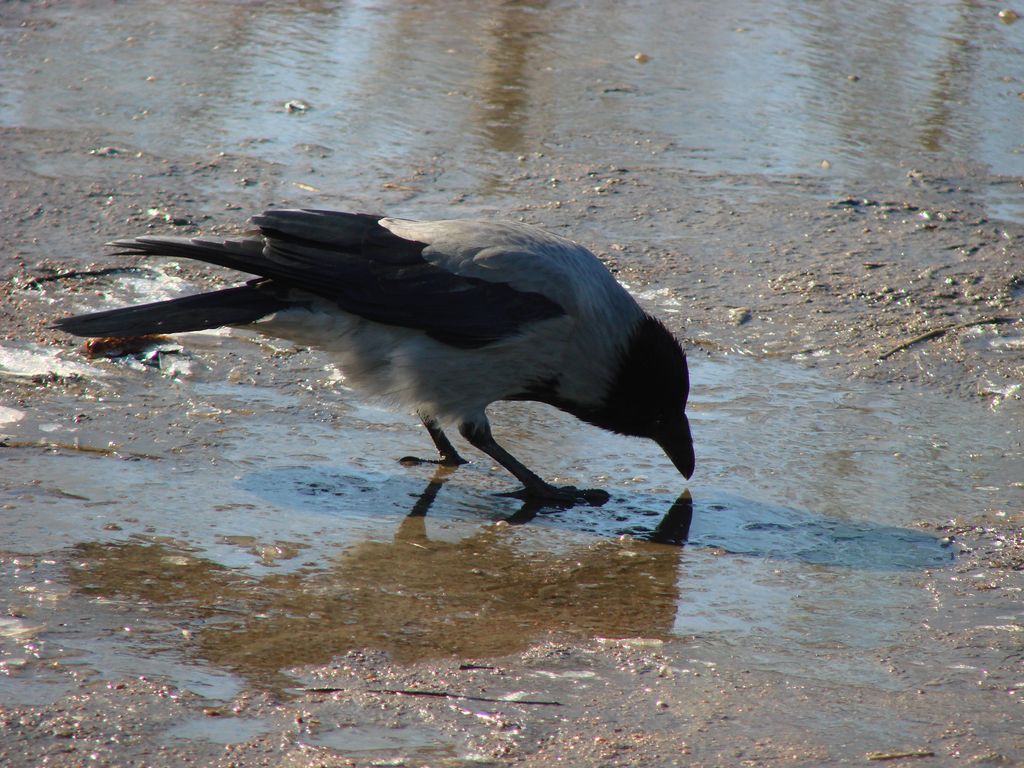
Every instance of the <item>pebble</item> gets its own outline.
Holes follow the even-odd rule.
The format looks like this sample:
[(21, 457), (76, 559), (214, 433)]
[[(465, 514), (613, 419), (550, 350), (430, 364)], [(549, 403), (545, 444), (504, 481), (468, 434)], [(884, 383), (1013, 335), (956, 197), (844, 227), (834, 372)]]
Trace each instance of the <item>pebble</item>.
[(737, 326), (745, 324), (751, 321), (752, 317), (752, 313), (750, 309), (746, 307), (737, 307), (739, 308), (734, 308), (729, 311), (729, 318), (732, 323)]

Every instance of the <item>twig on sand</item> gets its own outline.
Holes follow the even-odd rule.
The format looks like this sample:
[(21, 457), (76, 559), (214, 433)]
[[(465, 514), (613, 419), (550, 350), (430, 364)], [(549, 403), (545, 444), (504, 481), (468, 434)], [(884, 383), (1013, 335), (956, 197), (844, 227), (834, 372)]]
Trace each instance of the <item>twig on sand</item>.
[(1013, 323), (1021, 319), (1008, 316), (994, 316), (977, 320), (947, 325), (927, 331), (904, 341), (879, 355), (877, 359), (881, 361), (887, 359), (895, 354), (921, 342), (940, 337), (951, 331), (958, 330), (981, 325)]
[(111, 267), (102, 269), (80, 270), (71, 270), (32, 278), (25, 282), (22, 287), (28, 289), (37, 287), (45, 283), (58, 281), (66, 279), (77, 279), (93, 277), (101, 277), (111, 275), (136, 272), (153, 271), (142, 267)]
[[(543, 706), (562, 706), (561, 702), (546, 700), (533, 700), (506, 698), (497, 698), (476, 696), (443, 691), (408, 689), (368, 689), (372, 693), (456, 699), (481, 702)], [(343, 692), (347, 689), (328, 687), (304, 688), (304, 691), (312, 693), (336, 693)]]
[(932, 757), (936, 754), (930, 750), (909, 750), (911, 751), (889, 752), (868, 752), (865, 757), (869, 760), (878, 761), (893, 760), (911, 758)]
[(464, 700), (494, 703), (500, 703), (545, 706), (561, 706), (561, 702), (546, 700), (534, 700), (484, 697), (453, 693), (452, 692), (409, 689), (371, 689), (371, 692), (399, 695), (422, 696), (459, 699)]

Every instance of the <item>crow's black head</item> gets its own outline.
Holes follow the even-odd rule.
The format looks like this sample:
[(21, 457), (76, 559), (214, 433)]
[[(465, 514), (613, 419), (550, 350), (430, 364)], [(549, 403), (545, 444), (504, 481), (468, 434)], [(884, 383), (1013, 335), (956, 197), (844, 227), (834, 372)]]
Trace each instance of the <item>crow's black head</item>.
[(691, 435), (685, 411), (689, 390), (688, 368), (685, 355), (679, 343), (665, 327), (653, 317), (645, 316), (644, 320), (638, 325), (625, 349), (602, 406), (581, 415), (585, 420), (603, 428), (624, 434), (652, 439), (660, 445), (682, 474), (688, 478), (692, 475), (695, 461)]

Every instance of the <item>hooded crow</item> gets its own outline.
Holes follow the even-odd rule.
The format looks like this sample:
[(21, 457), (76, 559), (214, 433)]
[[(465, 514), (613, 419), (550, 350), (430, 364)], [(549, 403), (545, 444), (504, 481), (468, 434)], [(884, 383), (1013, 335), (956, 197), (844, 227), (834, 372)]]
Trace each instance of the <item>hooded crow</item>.
[(524, 224), (473, 220), (420, 221), (323, 210), (271, 210), (252, 219), (260, 232), (234, 239), (142, 237), (111, 242), (123, 254), (195, 259), (257, 276), (240, 286), (182, 298), (64, 318), (54, 327), (79, 336), (142, 336), (241, 325), (326, 351), (351, 384), (376, 398), (415, 410), (430, 434), (444, 466), (465, 463), (443, 430), (453, 424), (468, 442), (504, 467), (523, 484), (522, 496), (558, 504), (602, 503), (607, 493), (550, 485), (513, 457), (492, 436), (485, 408), (497, 400), (530, 400), (549, 404), (608, 431), (655, 440), (687, 479), (694, 470), (694, 450), (685, 410), (689, 387), (686, 357), (677, 340), (659, 321), (645, 312), (590, 251), (574, 242)]

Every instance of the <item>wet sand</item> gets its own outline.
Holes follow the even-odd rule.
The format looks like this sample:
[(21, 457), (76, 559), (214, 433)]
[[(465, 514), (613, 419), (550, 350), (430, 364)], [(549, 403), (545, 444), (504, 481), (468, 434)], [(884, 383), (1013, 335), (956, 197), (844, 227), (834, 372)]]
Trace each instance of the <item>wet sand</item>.
[[(1023, 162), (1010, 125), (1021, 125), (1020, 26), (1001, 23), (992, 8), (937, 6), (928, 21), (895, 4), (815, 16), (771, 5), (694, 8), (684, 24), (667, 5), (581, 10), (572, 5), (504, 5), (479, 12), (384, 6), (274, 8), (213, 4), (114, 6), (90, 2), (57, 8), (26, 3), (0, 13), (4, 68), (0, 153), (0, 420), (1, 502), (0, 761), (6, 765), (645, 765), (1016, 764), (1024, 760), (1020, 710), (1024, 496)], [(427, 448), (414, 420), (365, 406), (314, 353), (239, 332), (185, 335), (146, 362), (87, 360), (76, 341), (46, 329), (53, 316), (225, 283), (232, 276), (188, 264), (129, 264), (103, 250), (105, 240), (138, 233), (226, 233), (243, 229), (246, 216), (269, 205), (350, 207), (411, 216), (496, 215), (535, 223), (588, 244), (686, 342), (692, 363), (699, 470), (689, 488), (645, 446), (591, 431), (548, 411), (502, 408), (501, 425), (525, 460), (571, 482), (606, 486), (614, 496), (606, 509), (543, 514), (520, 526), (507, 478), (480, 460), (445, 477), (396, 465), (396, 457)]]

